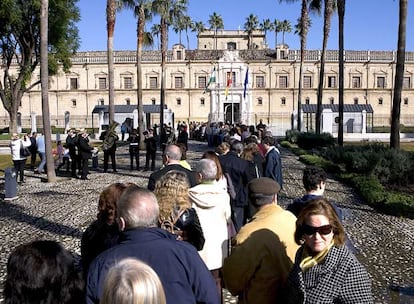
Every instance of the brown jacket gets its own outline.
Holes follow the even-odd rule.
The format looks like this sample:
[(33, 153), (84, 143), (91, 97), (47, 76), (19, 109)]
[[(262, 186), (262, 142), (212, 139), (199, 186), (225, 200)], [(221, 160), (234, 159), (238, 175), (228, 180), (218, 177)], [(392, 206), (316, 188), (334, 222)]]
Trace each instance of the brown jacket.
[(291, 213), (286, 211), (276, 204), (271, 204), (263, 207), (256, 213), (251, 222), (242, 227), (235, 239), (236, 243), (230, 256), (225, 259), (223, 267), (223, 275), (226, 288), (234, 295), (239, 295), (239, 303), (253, 303), (257, 304), (276, 303), (280, 303), (279, 298), (281, 294), (281, 289), (285, 283), (294, 261), (295, 254), (299, 246), (294, 242), (294, 236), (296, 217)]

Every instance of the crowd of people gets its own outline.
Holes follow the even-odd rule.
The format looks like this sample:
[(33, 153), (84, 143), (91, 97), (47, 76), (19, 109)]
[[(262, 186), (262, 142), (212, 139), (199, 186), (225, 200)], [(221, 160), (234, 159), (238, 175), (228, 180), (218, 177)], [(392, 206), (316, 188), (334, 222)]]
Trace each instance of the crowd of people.
[[(296, 199), (285, 209), (278, 205), (278, 194), (283, 188), (281, 153), (274, 137), (263, 124), (247, 128), (236, 126), (220, 140), (213, 139), (212, 145), (192, 167), (185, 160), (186, 145), (177, 138), (162, 147), (162, 167), (157, 171), (153, 166), (146, 190), (133, 183), (115, 183), (104, 188), (99, 196), (97, 217), (84, 232), (81, 242), (81, 269), (77, 269), (72, 255), (55, 241), (36, 241), (17, 247), (9, 257), (4, 293), (6, 303), (56, 303), (56, 299), (63, 303), (223, 303), (223, 287), (238, 298), (239, 303), (373, 303), (369, 275), (347, 246), (340, 208), (323, 196), (327, 175), (320, 167), (306, 167), (303, 175), (304, 195)], [(101, 139), (108, 142), (108, 162), (111, 157), (110, 150), (118, 139), (108, 140), (111, 125)], [(130, 153), (133, 148), (138, 141), (130, 139)], [(154, 136), (153, 130), (149, 130), (145, 140)], [(135, 159), (131, 155), (131, 169)], [(149, 155), (146, 167), (153, 156)]]

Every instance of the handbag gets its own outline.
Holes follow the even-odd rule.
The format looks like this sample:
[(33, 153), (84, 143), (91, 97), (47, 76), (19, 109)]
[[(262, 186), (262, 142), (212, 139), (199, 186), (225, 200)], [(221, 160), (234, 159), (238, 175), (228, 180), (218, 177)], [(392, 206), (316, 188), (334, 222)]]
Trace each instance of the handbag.
[(190, 208), (186, 209), (179, 209), (171, 212), (170, 219), (160, 220), (160, 227), (168, 231), (176, 236), (177, 240), (181, 240), (186, 241), (193, 245), (198, 251), (202, 249), (204, 245), (205, 241), (204, 235), (202, 229), (198, 216), (194, 208)]
[(26, 147), (24, 147), (22, 142), (21, 141), (20, 150), (20, 156), (21, 158), (25, 158), (31, 155), (31, 154), (30, 150)]

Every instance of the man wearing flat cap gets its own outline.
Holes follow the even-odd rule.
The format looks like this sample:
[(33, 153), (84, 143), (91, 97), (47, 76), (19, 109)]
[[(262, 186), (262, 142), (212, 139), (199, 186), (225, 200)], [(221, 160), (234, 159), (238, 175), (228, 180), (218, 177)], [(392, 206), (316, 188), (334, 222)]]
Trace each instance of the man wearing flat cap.
[(251, 203), (256, 207), (257, 211), (250, 221), (241, 228), (234, 240), (231, 255), (224, 260), (223, 270), (224, 286), (234, 295), (238, 295), (240, 303), (280, 303), (281, 290), (291, 269), (298, 246), (294, 240), (296, 216), (277, 205), (277, 194), (280, 189), (279, 183), (270, 178), (264, 177), (251, 180), (248, 184), (248, 196)]

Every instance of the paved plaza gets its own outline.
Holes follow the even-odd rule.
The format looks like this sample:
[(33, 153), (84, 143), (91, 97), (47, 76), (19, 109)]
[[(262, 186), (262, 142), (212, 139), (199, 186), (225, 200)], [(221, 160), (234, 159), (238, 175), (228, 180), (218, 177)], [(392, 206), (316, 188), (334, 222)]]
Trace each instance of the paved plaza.
[[(0, 281), (4, 280), (7, 258), (10, 252), (19, 244), (37, 239), (53, 239), (62, 243), (75, 254), (80, 255), (80, 241), (82, 233), (96, 217), (98, 196), (104, 187), (114, 182), (133, 182), (145, 188), (150, 172), (129, 171), (129, 155), (126, 145), (117, 150), (118, 173), (103, 173), (101, 157), (98, 169), (92, 170), (88, 180), (67, 179), (51, 184), (42, 181), (42, 175), (36, 175), (27, 171), (26, 183), (18, 186), (18, 198), (12, 201), (3, 201), (4, 195), (3, 189), (0, 205)], [(379, 214), (371, 208), (365, 205), (352, 189), (334, 180), (329, 179), (326, 191), (327, 198), (336, 201), (340, 207), (344, 209), (346, 216), (344, 223), (345, 229), (356, 249), (358, 258), (366, 267), (372, 278), (375, 303), (414, 303), (414, 220)], [(293, 198), (303, 195), (303, 190), (301, 178), (304, 165), (299, 162), (297, 157), (282, 148), (283, 171), (285, 184), (278, 202), (285, 207)], [(195, 163), (207, 148), (205, 143), (191, 141), (189, 147), (188, 157), (190, 165)], [(227, 293), (225, 303), (237, 303), (236, 299)], [(159, 155), (157, 155), (157, 166), (161, 165)], [(141, 155), (141, 167), (144, 163), (144, 156)], [(0, 187), (4, 188), (4, 180), (1, 180)]]

